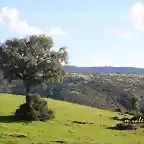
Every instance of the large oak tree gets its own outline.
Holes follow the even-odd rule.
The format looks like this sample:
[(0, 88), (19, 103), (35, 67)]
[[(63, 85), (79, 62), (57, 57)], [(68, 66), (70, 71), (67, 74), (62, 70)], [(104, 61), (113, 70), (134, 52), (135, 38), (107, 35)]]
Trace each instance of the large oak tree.
[(48, 82), (61, 81), (64, 75), (65, 74), (61, 64), (63, 63), (67, 64), (68, 60), (68, 54), (65, 47), (59, 48), (59, 51), (55, 51), (51, 48), (53, 48), (53, 41), (51, 37), (47, 37), (46, 35), (41, 35), (37, 36), (35, 35), (31, 35), (33, 36), (29, 36), (22, 38), (17, 38), (9, 39), (4, 42), (0, 44), (0, 65), (4, 75), (4, 78), (8, 80), (10, 82), (13, 80), (20, 79), (22, 80), (26, 88), (26, 101), (27, 99), (29, 91), (30, 93), (30, 88), (33, 86), (40, 85), (46, 82)]

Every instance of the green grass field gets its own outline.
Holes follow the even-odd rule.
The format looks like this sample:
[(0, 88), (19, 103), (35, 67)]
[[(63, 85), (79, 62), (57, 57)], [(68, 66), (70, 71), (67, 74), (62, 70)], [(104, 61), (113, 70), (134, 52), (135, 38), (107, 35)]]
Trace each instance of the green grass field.
[[(48, 104), (50, 108), (54, 109), (56, 116), (54, 120), (46, 122), (31, 122), (33, 123), (15, 122), (11, 121), (9, 115), (11, 115), (20, 104), (24, 102), (24, 97), (20, 96), (1, 94), (0, 97), (0, 144), (51, 144), (53, 143), (58, 144), (58, 142), (50, 142), (53, 141), (62, 141), (68, 144), (144, 144), (144, 134), (143, 129), (139, 129), (135, 131), (119, 131), (107, 129), (106, 127), (115, 125), (117, 122), (109, 118), (115, 116), (123, 116), (116, 113), (110, 111), (102, 110), (97, 109), (70, 103), (66, 102), (48, 99)], [(1, 136), (1, 134), (23, 134), (27, 136), (26, 138), (20, 138), (8, 136)], [(77, 124), (70, 122), (75, 120), (78, 121), (88, 121), (94, 124)]]

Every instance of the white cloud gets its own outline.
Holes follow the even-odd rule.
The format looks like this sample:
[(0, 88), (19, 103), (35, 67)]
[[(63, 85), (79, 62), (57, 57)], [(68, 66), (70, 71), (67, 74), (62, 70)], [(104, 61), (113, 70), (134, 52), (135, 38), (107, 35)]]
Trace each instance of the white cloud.
[[(11, 8), (5, 7), (0, 9), (0, 21), (1, 25), (3, 22), (3, 24), (5, 23), (5, 19), (8, 19), (8, 25), (11, 30), (19, 32), (23, 34), (37, 34), (37, 35), (45, 33), (38, 27), (37, 26), (29, 25), (26, 20), (21, 20), (20, 17), (19, 11), (15, 8)], [(66, 32), (59, 27), (54, 27), (50, 29), (49, 32), (46, 33), (47, 34), (51, 36), (51, 35), (53, 36), (66, 35)]]
[(112, 34), (126, 38), (128, 38), (132, 36), (132, 33), (125, 31), (122, 30), (116, 27), (112, 28), (110, 28), (106, 29), (106, 31)]
[(139, 2), (135, 4), (132, 8), (129, 16), (129, 20), (132, 25), (137, 29), (142, 30), (144, 30), (144, 3)]

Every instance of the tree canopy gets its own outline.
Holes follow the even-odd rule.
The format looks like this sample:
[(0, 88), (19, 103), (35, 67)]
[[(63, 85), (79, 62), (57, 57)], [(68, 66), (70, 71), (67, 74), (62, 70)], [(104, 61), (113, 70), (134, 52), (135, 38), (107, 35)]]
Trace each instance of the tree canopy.
[(8, 80), (10, 82), (13, 80), (20, 79), (22, 80), (26, 88), (27, 93), (28, 92), (30, 91), (30, 87), (33, 86), (39, 85), (45, 82), (50, 82), (61, 81), (64, 75), (65, 74), (61, 64), (63, 63), (67, 64), (68, 62), (68, 54), (66, 50), (66, 47), (59, 48), (59, 50), (55, 51), (52, 49), (54, 44), (52, 38), (45, 35), (41, 35), (37, 36), (35, 35), (31, 35), (33, 36), (29, 36), (22, 38), (15, 38), (9, 39), (4, 42), (0, 44), (0, 65), (3, 72), (4, 78)]

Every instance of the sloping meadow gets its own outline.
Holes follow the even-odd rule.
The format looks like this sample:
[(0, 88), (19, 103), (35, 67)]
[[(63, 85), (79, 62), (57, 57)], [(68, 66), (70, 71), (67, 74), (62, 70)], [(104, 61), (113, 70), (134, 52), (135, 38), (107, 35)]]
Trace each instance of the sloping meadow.
[(107, 129), (107, 127), (116, 125), (117, 121), (110, 118), (116, 116), (121, 117), (125, 116), (117, 113), (106, 110), (102, 110), (70, 103), (56, 100), (48, 99), (48, 107), (52, 108), (55, 112), (56, 118), (53, 120), (45, 122), (33, 122), (29, 123), (12, 121), (11, 115), (20, 104), (24, 103), (24, 97), (22, 96), (11, 95), (1, 94), (0, 97), (0, 143), (9, 144), (39, 144), (37, 143), (46, 144), (56, 143), (77, 144), (116, 144), (114, 143), (121, 144), (143, 144), (144, 139), (143, 134), (144, 136), (143, 129), (139, 129), (130, 131), (122, 131)]

